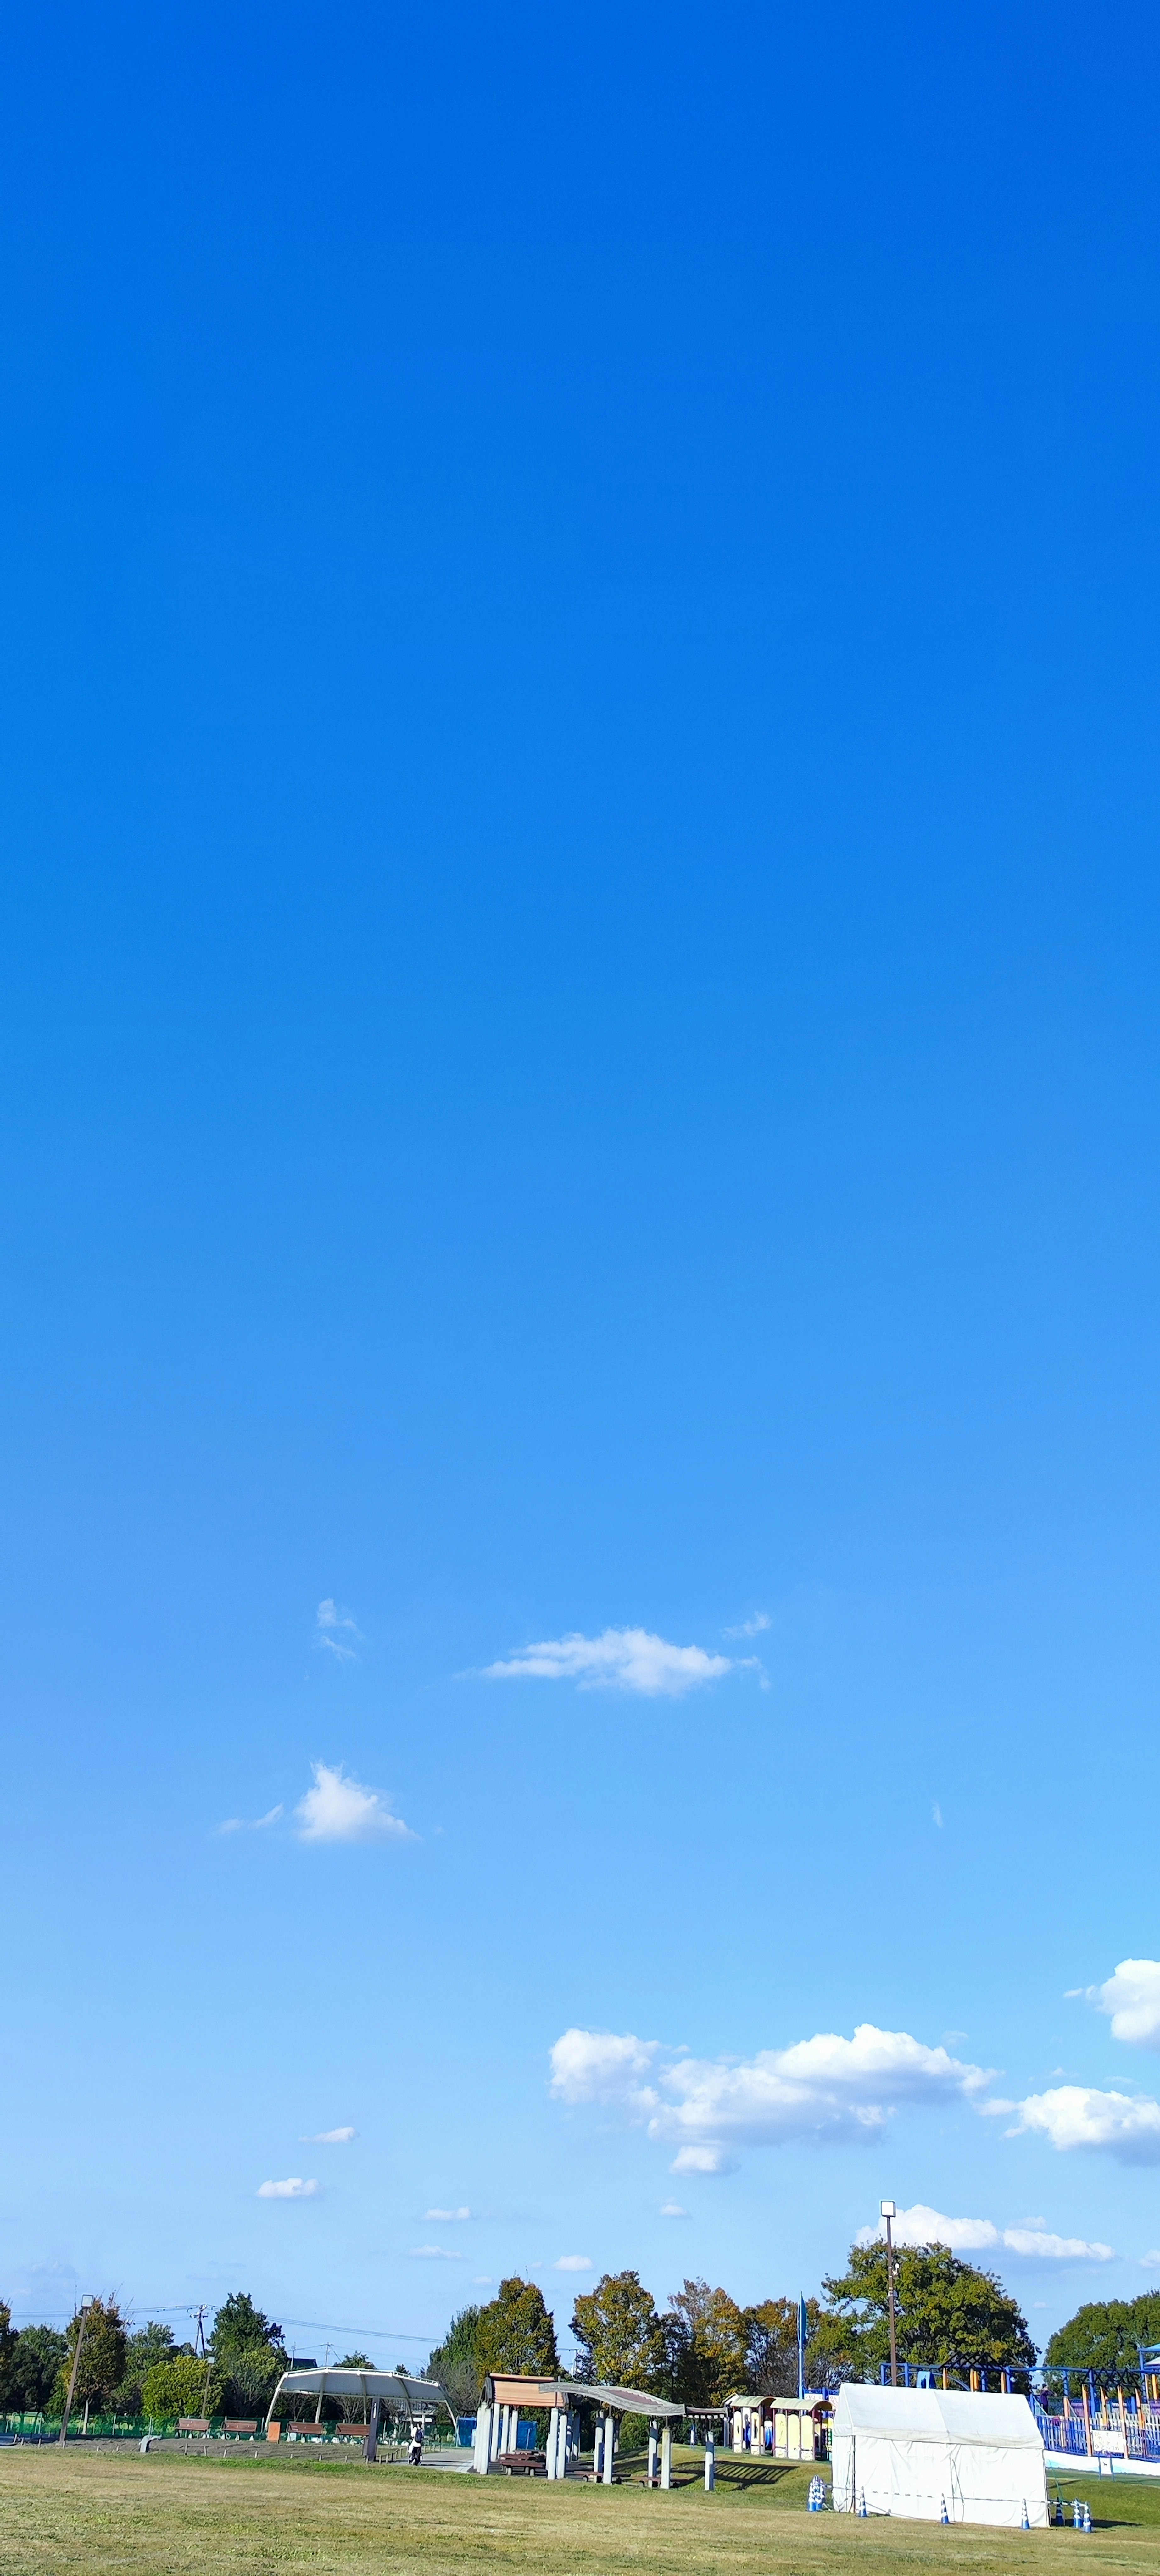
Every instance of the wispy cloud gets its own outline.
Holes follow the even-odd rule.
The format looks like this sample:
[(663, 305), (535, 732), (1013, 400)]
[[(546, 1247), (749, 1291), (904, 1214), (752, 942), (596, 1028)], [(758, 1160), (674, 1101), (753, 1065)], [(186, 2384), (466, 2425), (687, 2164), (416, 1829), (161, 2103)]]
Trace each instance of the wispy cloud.
[(314, 2133), (300, 2142), (307, 2143), (324, 2143), (330, 2145), (343, 2145), (352, 2141), (357, 2135), (356, 2127), (350, 2125), (338, 2127), (325, 2132)]
[(346, 1637), (362, 1638), (353, 1616), (331, 1597), (320, 1602), (317, 1609), (314, 1639), (315, 1646), (330, 1652), (339, 1661), (357, 1660), (353, 1646), (345, 1641)]
[(679, 1646), (641, 1628), (609, 1629), (592, 1638), (577, 1633), (528, 1645), (484, 1669), (484, 1677), (496, 1679), (532, 1678), (575, 1681), (581, 1688), (612, 1688), (647, 1696), (681, 1696), (731, 1672), (757, 1663), (755, 1658), (738, 1659), (710, 1653), (696, 1645)]
[(220, 1823), (216, 1829), (219, 1834), (227, 1834), (242, 1831), (259, 1831), (271, 1826), (281, 1819), (284, 1813), (283, 1805), (279, 1803), (257, 1819), (230, 1818)]
[(551, 2091), (567, 2103), (604, 2102), (676, 2149), (673, 2172), (720, 2173), (730, 2168), (732, 2147), (795, 2141), (845, 2142), (877, 2136), (899, 2106), (975, 2097), (991, 2080), (986, 2070), (954, 2059), (942, 2045), (930, 2047), (909, 2035), (862, 2023), (850, 2038), (827, 2033), (744, 2060), (700, 2060), (635, 2036), (572, 2028), (551, 2049)]
[[(904, 2247), (940, 2242), (956, 2253), (981, 2252), (1002, 2246), (1024, 2258), (1049, 2261), (1106, 2261), (1114, 2259), (1114, 2249), (1104, 2243), (1050, 2233), (1041, 2225), (1000, 2228), (990, 2219), (950, 2216), (922, 2203), (899, 2211), (893, 2223), (894, 2242)], [(882, 2240), (885, 2230), (882, 2220), (859, 2231), (856, 2241), (865, 2247)]]
[(939, 1803), (935, 1802), (932, 1807), (932, 1815), (933, 1821), (938, 1828), (942, 1829), (944, 1824), (944, 1818)]
[(319, 2195), (320, 2187), (318, 2180), (290, 2177), (285, 2179), (264, 2181), (258, 2188), (256, 2196), (269, 2200), (294, 2201), (312, 2198)]
[(465, 2205), (457, 2208), (430, 2208), (424, 2213), (427, 2218), (437, 2223), (457, 2223), (469, 2221), (471, 2214), (470, 2208)]
[(583, 2273), (594, 2269), (591, 2258), (585, 2255), (569, 2254), (557, 2258), (553, 2268), (564, 2273)]
[(979, 2106), (991, 2114), (1015, 2113), (1014, 2126), (1006, 2133), (1039, 2132), (1061, 2153), (1082, 2149), (1104, 2150), (1123, 2163), (1148, 2164), (1160, 2162), (1160, 2103), (1151, 2098), (1078, 2085), (1061, 2085), (1016, 2102), (995, 2101)]
[(724, 1634), (731, 1638), (752, 1638), (769, 1630), (771, 1623), (770, 1615), (760, 1611), (748, 1620), (738, 1625), (726, 1627)]
[(1113, 2037), (1120, 2041), (1149, 2048), (1160, 2048), (1160, 1962), (1146, 1959), (1126, 1959), (1117, 1966), (1112, 1977), (1099, 1985), (1073, 1991), (1110, 2017)]
[(678, 2202), (671, 2200), (661, 2205), (659, 2213), (663, 2218), (676, 2220), (686, 2218), (690, 2213)]
[(295, 1808), (300, 1840), (313, 1843), (369, 1843), (387, 1838), (414, 1839), (408, 1826), (392, 1812), (383, 1793), (362, 1785), (346, 1774), (342, 1766), (312, 1763), (314, 1785)]
[(418, 2259), (437, 2259), (460, 2261), (466, 2259), (462, 2252), (454, 2249), (447, 2249), (435, 2244), (426, 2244), (410, 2249), (411, 2257)]

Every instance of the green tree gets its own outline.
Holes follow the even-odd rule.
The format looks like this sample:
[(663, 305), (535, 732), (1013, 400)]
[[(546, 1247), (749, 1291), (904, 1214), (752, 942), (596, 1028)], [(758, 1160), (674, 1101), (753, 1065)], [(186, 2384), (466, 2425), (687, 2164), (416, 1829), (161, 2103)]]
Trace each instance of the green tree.
[(1116, 2372), (1139, 2370), (1138, 2346), (1160, 2342), (1160, 2293), (1147, 2291), (1131, 2302), (1117, 2301), (1085, 2303), (1050, 2339), (1043, 2357), (1049, 2366)]
[(123, 2378), (127, 2346), (127, 2329), (114, 2295), (104, 2301), (95, 2298), (85, 2310), (77, 2310), (66, 2332), (65, 2347), (53, 2395), (62, 2410), (66, 2401), (73, 2360), (80, 2337), (80, 2354), (73, 2396), (73, 2408), (104, 2405)]
[(233, 2293), (216, 2312), (208, 2349), (218, 2369), (225, 2411), (239, 2415), (256, 2414), (268, 2406), (279, 2375), (289, 2366), (280, 2325), (268, 2319), (245, 2292)]
[[(796, 2394), (798, 2383), (798, 2300), (780, 2296), (748, 2307), (744, 2312), (747, 2337), (746, 2354), (746, 2386), (755, 2394)], [(815, 2344), (822, 2313), (817, 2299), (806, 2301), (807, 2323), (805, 2370), (807, 2388), (821, 2385), (826, 2365), (824, 2356), (816, 2355)]]
[(110, 2395), (110, 2407), (115, 2413), (138, 2417), (145, 2413), (144, 2384), (149, 2371), (159, 2362), (174, 2356), (177, 2349), (172, 2329), (163, 2323), (151, 2322), (128, 2336), (123, 2378)]
[(558, 2377), (559, 2363), (554, 2324), (538, 2286), (515, 2275), (501, 2281), (497, 2298), (480, 2309), (478, 2325), (479, 2350), (484, 2372), (509, 2372)]
[(455, 2415), (472, 2415), (476, 2409), (484, 2376), (489, 2365), (484, 2358), (480, 2335), (480, 2322), (483, 2312), (477, 2304), (463, 2308), (455, 2315), (442, 2342), (433, 2349), (425, 2366), (424, 2375), (444, 2386)]
[(10, 2305), (0, 2300), (0, 2410), (9, 2406), (8, 2387), (8, 2373), (18, 2341), (18, 2335), (12, 2327)]
[[(945, 2246), (935, 2243), (895, 2251), (898, 2361), (985, 2369), (1006, 2365), (1025, 2369), (1036, 2361), (1036, 2349), (1024, 2316), (996, 2275), (961, 2261)], [(830, 2356), (838, 2370), (876, 2378), (883, 2363), (889, 2363), (888, 2282), (885, 2244), (852, 2245), (846, 2274), (823, 2280), (827, 2306), (814, 2341), (819, 2357)]]
[(591, 2291), (577, 2296), (570, 2327), (578, 2346), (577, 2378), (662, 2393), (666, 2382), (665, 2337), (652, 2294), (643, 2286), (636, 2270), (626, 2270), (614, 2275), (605, 2274)]
[(748, 2334), (745, 2313), (723, 2288), (711, 2289), (707, 2281), (686, 2279), (680, 2292), (672, 2296), (663, 2324), (666, 2339), (668, 2379), (675, 2399), (690, 2406), (715, 2403), (742, 2389), (746, 2383)]
[(202, 2356), (188, 2352), (155, 2361), (146, 2374), (143, 2389), (144, 2413), (154, 2421), (175, 2421), (182, 2417), (206, 2417), (217, 2413), (221, 2406), (221, 2374)]
[(47, 2411), (50, 2407), (57, 2378), (67, 2347), (66, 2336), (46, 2325), (31, 2325), (21, 2330), (15, 2340), (5, 2373), (4, 2405), (10, 2411)]

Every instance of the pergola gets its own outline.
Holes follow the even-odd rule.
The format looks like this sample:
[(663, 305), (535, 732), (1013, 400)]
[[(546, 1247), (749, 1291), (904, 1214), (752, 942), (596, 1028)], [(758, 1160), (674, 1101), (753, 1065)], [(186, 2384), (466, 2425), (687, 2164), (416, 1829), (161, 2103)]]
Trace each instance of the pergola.
[(366, 2456), (371, 2461), (375, 2458), (380, 2421), (384, 2407), (406, 2417), (412, 2428), (425, 2425), (442, 2405), (456, 2421), (447, 2394), (440, 2384), (403, 2375), (349, 2367), (284, 2371), (274, 2392), (266, 2419), (267, 2434), (278, 2402), (284, 2396), (317, 2395), (314, 2423), (320, 2426), (323, 2397), (361, 2397), (366, 2421)]
[(672, 2487), (672, 2426), (684, 2416), (685, 2408), (647, 2392), (619, 2386), (541, 2379), (526, 2375), (494, 2374), (487, 2377), (478, 2411), (472, 2468), (479, 2475), (522, 2464), (517, 2446), (520, 2411), (548, 2411), (550, 2419), (545, 2464), (548, 2479), (565, 2478), (579, 2451), (579, 2405), (598, 2409), (593, 2474), (607, 2484), (613, 2483), (618, 2422), (626, 2413), (640, 2415), (649, 2421), (648, 2484), (658, 2483), (665, 2489)]

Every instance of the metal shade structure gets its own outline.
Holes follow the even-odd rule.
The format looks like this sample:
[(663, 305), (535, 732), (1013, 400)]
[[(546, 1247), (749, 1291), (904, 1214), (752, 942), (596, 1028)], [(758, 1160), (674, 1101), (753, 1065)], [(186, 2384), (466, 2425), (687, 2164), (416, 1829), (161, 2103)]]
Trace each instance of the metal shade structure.
[(277, 2384), (265, 2419), (268, 2428), (280, 2397), (316, 2395), (320, 2407), (322, 2398), (361, 2397), (365, 2411), (377, 2400), (380, 2406), (406, 2417), (412, 2425), (444, 2406), (455, 2422), (455, 2416), (446, 2392), (440, 2384), (399, 2374), (347, 2367), (284, 2371)]

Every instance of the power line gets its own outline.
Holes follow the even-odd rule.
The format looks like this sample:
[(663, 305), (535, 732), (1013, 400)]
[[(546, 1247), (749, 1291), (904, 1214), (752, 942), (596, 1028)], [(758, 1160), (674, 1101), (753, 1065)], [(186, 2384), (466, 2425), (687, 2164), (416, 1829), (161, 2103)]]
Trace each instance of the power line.
[[(287, 2316), (283, 2321), (287, 2325), (340, 2336), (347, 2335), (364, 2336), (377, 2341), (434, 2346), (440, 2337), (434, 2332), (419, 2334), (393, 2328), (341, 2326), (330, 2320), (304, 2320)], [(168, 2305), (137, 2300), (131, 2304), (143, 2311), (151, 2318), (186, 2316), (196, 2320), (209, 2312), (209, 2303)], [(26, 2323), (69, 2323), (77, 2312), (75, 2306), (66, 2310), (50, 2311), (42, 2309), (23, 2311), (16, 2307), (13, 2312), (14, 2317), (24, 2314)]]

